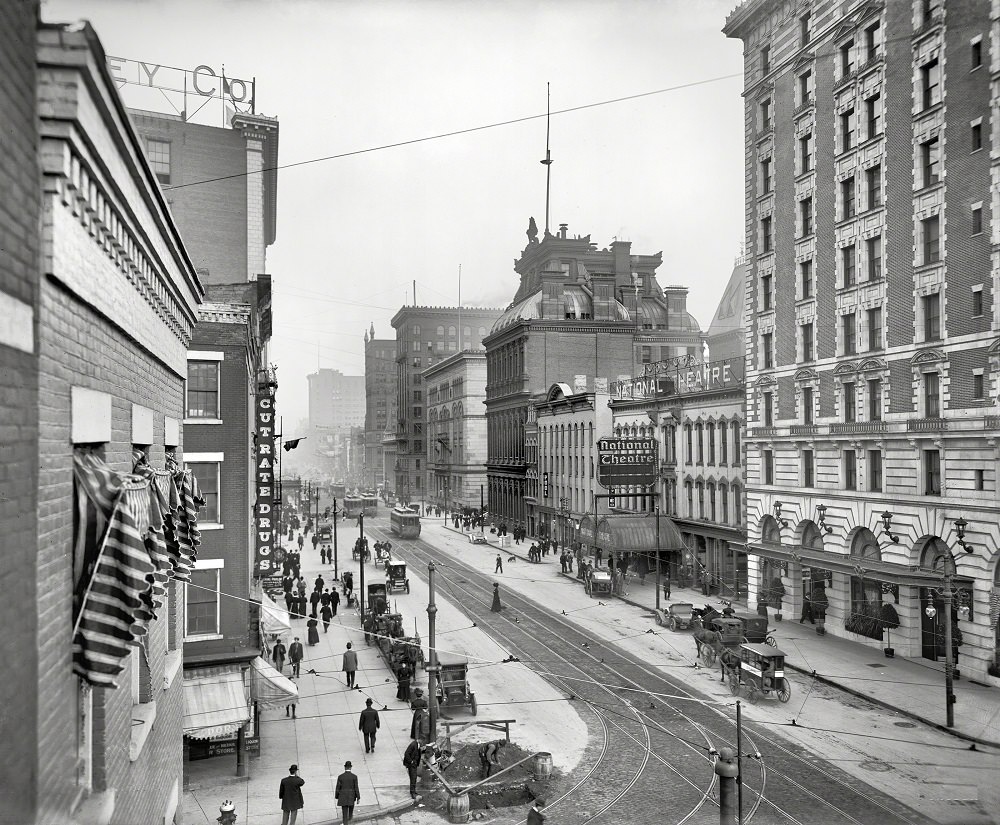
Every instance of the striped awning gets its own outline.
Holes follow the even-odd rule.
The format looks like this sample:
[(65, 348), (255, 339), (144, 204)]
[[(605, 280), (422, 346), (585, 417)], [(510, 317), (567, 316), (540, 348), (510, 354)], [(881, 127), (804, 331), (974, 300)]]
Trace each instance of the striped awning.
[(597, 545), (605, 550), (619, 552), (654, 551), (658, 549), (662, 551), (681, 551), (686, 549), (682, 536), (672, 519), (664, 515), (646, 515), (613, 515), (602, 517), (597, 525)]
[(191, 738), (204, 739), (233, 734), (251, 718), (246, 689), (240, 670), (236, 668), (225, 672), (212, 672), (201, 675), (184, 675), (184, 709), (183, 734)]
[(250, 680), (250, 691), (251, 699), (257, 702), (261, 707), (286, 705), (298, 700), (298, 688), (292, 680), (284, 676), (275, 668), (260, 656), (251, 661)]

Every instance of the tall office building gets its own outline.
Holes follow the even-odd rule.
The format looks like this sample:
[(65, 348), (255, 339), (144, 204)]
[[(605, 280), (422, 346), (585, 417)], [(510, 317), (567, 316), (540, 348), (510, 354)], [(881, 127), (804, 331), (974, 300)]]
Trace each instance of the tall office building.
[[(351, 465), (349, 456), (351, 427), (364, 427), (366, 414), (366, 376), (347, 376), (338, 370), (323, 368), (307, 376), (308, 384), (309, 436), (312, 443), (311, 450), (320, 468), (338, 480), (345, 479)], [(359, 472), (357, 477), (350, 480), (352, 484), (359, 485), (363, 482)]]
[(386, 480), (383, 467), (383, 449), (382, 442), (388, 418), (390, 401), (396, 394), (396, 341), (389, 339), (376, 339), (374, 323), (364, 335), (365, 349), (365, 436), (363, 473), (365, 485), (375, 489), (384, 487)]
[(989, 597), (998, 584), (997, 391), (1000, 372), (996, 203), (1000, 180), (991, 167), (990, 151), (1000, 148), (995, 103), (997, 56), (990, 46), (998, 12), (986, 0), (952, 3), (929, 0), (788, 3), (750, 0), (731, 13), (723, 32), (744, 42), (745, 65), (748, 433), (745, 441), (750, 589), (783, 592), (786, 611), (798, 617), (805, 594), (826, 590), (828, 632), (880, 648), (885, 642), (882, 605), (891, 604), (901, 625), (892, 631), (893, 648), (904, 656), (943, 659), (945, 619), (941, 595), (945, 572), (953, 572), (956, 590), (952, 623), (963, 639), (958, 661), (962, 671), (981, 676), (996, 659), (999, 639)]

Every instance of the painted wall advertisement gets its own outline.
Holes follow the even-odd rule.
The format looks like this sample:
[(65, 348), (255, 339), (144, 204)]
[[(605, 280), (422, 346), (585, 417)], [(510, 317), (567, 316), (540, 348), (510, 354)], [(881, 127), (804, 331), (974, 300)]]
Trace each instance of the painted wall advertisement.
[(254, 576), (259, 578), (270, 575), (274, 566), (273, 553), (275, 544), (274, 499), (274, 448), (275, 442), (274, 419), (274, 388), (262, 383), (258, 387), (256, 402), (256, 444), (255, 457), (256, 515)]

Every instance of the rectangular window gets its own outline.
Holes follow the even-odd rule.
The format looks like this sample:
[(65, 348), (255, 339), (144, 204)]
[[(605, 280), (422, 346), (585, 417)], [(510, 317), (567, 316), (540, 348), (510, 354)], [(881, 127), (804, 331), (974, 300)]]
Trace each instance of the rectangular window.
[(158, 181), (162, 184), (171, 184), (170, 157), (171, 142), (148, 138), (146, 144), (148, 162)]
[(972, 316), (983, 316), (983, 295), (982, 288), (980, 285), (978, 288), (974, 288), (972, 294)]
[(856, 213), (856, 190), (854, 176), (841, 181), (842, 219), (848, 219), (854, 217)]
[(764, 450), (762, 454), (763, 456), (763, 472), (764, 478), (763, 483), (767, 485), (773, 485), (774, 481), (774, 476), (773, 453), (771, 450)]
[(772, 188), (771, 163), (771, 158), (767, 158), (761, 161), (761, 180), (762, 192), (765, 194), (770, 193)]
[(762, 132), (768, 131), (772, 128), (771, 113), (771, 102), (769, 98), (760, 103), (760, 127)]
[(813, 233), (813, 202), (811, 197), (800, 201), (800, 209), (802, 236), (807, 236)]
[(978, 400), (984, 400), (984, 375), (982, 371), (978, 371), (973, 374), (972, 389), (973, 387), (973, 399)]
[(856, 315), (852, 312), (841, 316), (843, 347), (843, 355), (855, 355), (857, 350), (856, 333)]
[(764, 333), (762, 336), (762, 351), (763, 369), (769, 369), (773, 367), (773, 353), (772, 349), (773, 343), (773, 333)]
[(761, 288), (762, 306), (764, 312), (772, 309), (772, 291), (771, 287), (772, 279), (771, 275), (765, 275), (761, 277)]
[(868, 420), (873, 421), (882, 421), (882, 392), (880, 379), (871, 379), (867, 381)]
[(188, 374), (187, 379), (187, 403), (186, 418), (205, 418), (218, 420), (221, 416), (219, 405), (219, 385), (220, 365), (218, 361), (187, 361)]
[(850, 108), (840, 115), (841, 142), (842, 140), (841, 151), (845, 152), (853, 148), (855, 143), (854, 124), (854, 109)]
[(802, 451), (802, 482), (804, 487), (814, 487), (814, 456), (812, 450), (807, 449)]
[(881, 172), (881, 165), (876, 165), (866, 170), (865, 174), (866, 178), (867, 204), (868, 209), (878, 208), (882, 205)]
[(806, 13), (799, 17), (800, 46), (804, 46), (808, 44), (810, 39), (810, 13)]
[(799, 106), (803, 106), (807, 104), (811, 101), (811, 79), (812, 75), (811, 71), (807, 71), (799, 75), (798, 79), (799, 99)]
[(813, 285), (813, 265), (811, 260), (800, 262), (800, 278), (802, 298), (805, 299), (812, 297)]
[(921, 144), (922, 180), (923, 187), (927, 187), (938, 183), (940, 179), (940, 143), (939, 138), (935, 137)]
[(875, 237), (866, 240), (867, 278), (870, 281), (879, 280), (882, 276), (882, 241), (880, 237)]
[(856, 420), (856, 388), (854, 382), (844, 382), (842, 386), (842, 405), (843, 421), (846, 423), (854, 423)]
[(814, 360), (813, 324), (811, 322), (801, 325), (802, 349), (802, 361), (807, 362)]
[(872, 139), (881, 133), (881, 103), (880, 96), (877, 94), (866, 99), (865, 104), (866, 123), (867, 127), (866, 134), (867, 139)]
[(769, 73), (771, 69), (770, 60), (770, 46), (764, 46), (760, 51), (761, 68), (763, 75)]
[(724, 422), (719, 426), (720, 450), (720, 462), (723, 466), (728, 464), (728, 428)]
[(971, 125), (970, 129), (971, 137), (971, 151), (974, 152), (983, 148), (982, 125), (980, 121)]
[(926, 264), (938, 262), (940, 259), (940, 215), (934, 215), (922, 221), (923, 239), (923, 263)]
[(982, 234), (983, 229), (982, 206), (972, 208), (972, 235)]
[(934, 495), (939, 496), (941, 493), (941, 482), (940, 455), (939, 450), (923, 450), (923, 493), (926, 495)]
[(802, 420), (805, 425), (812, 425), (814, 420), (813, 409), (814, 405), (813, 398), (813, 389), (810, 387), (804, 387), (802, 390)]
[(880, 23), (876, 23), (866, 29), (865, 34), (865, 39), (866, 61), (871, 61), (878, 57), (880, 41)]
[(941, 99), (940, 76), (940, 66), (937, 59), (933, 59), (921, 67), (920, 73), (921, 79), (921, 90), (922, 108), (925, 110), (939, 103)]
[(857, 466), (856, 451), (852, 449), (846, 449), (844, 452), (843, 464), (844, 476), (844, 487), (848, 490), (857, 490)]
[(846, 77), (852, 73), (854, 68), (853, 59), (853, 49), (854, 45), (853, 40), (850, 40), (840, 46), (839, 53), (841, 78)]
[(846, 288), (856, 285), (856, 249), (853, 244), (842, 248), (841, 253), (843, 272), (843, 287)]
[(982, 43), (981, 39), (971, 43), (970, 56), (970, 62), (972, 71), (982, 66)]
[(185, 462), (197, 481), (204, 503), (198, 517), (200, 523), (211, 523), (218, 524), (222, 522), (221, 518), (219, 497), (220, 489), (220, 462)]
[(763, 394), (763, 410), (764, 426), (773, 426), (773, 393), (767, 392)]
[(935, 372), (924, 373), (924, 416), (927, 418), (939, 418), (941, 410), (940, 405), (940, 387), (939, 374)]
[(761, 239), (763, 252), (767, 253), (772, 251), (772, 245), (773, 241), (772, 236), (772, 218), (769, 216), (761, 219)]
[(923, 318), (924, 332), (924, 341), (934, 341), (940, 338), (940, 293), (933, 293), (921, 298), (921, 305)]
[(880, 450), (874, 449), (867, 450), (868, 466), (868, 490), (874, 492), (882, 492), (882, 454)]
[(868, 335), (867, 348), (870, 352), (882, 349), (882, 338), (883, 334), (882, 323), (882, 311), (881, 307), (867, 309), (867, 329)]
[(185, 637), (216, 636), (220, 635), (220, 567), (205, 569), (196, 569), (192, 571), (190, 584), (185, 584), (185, 614), (186, 620)]
[(812, 135), (809, 133), (799, 138), (799, 150), (800, 174), (805, 173), (810, 171), (812, 167)]
[(985, 487), (985, 472), (981, 469), (976, 469), (975, 472), (975, 489), (978, 491), (983, 491)]

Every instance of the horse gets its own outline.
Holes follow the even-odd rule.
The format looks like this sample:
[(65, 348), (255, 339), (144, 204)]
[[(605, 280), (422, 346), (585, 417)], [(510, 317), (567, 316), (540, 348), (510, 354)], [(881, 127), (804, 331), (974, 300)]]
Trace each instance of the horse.
[(729, 648), (724, 647), (718, 652), (720, 667), (720, 681), (725, 682), (727, 676), (731, 671), (739, 672), (740, 664), (741, 659), (737, 652)]
[(696, 647), (696, 659), (702, 656), (703, 647), (707, 647), (717, 652), (721, 646), (721, 635), (718, 631), (708, 630), (702, 626), (695, 628), (693, 636)]

